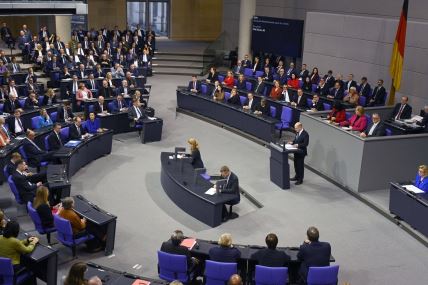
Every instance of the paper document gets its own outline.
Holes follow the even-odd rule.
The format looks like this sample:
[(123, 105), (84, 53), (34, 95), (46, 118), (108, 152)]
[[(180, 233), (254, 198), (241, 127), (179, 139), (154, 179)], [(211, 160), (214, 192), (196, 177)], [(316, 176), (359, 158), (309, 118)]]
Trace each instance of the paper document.
[(210, 195), (215, 195), (216, 193), (216, 188), (213, 187), (209, 189), (205, 192), (205, 194)]
[(352, 128), (350, 127), (342, 127), (342, 129), (348, 131), (352, 130)]
[(149, 120), (156, 120), (158, 118), (154, 117), (148, 117)]
[(290, 144), (285, 144), (285, 148), (288, 150), (296, 150), (299, 149)]
[(186, 247), (190, 250), (191, 250), (196, 243), (196, 239), (192, 238), (187, 238), (183, 240), (180, 245)]
[(416, 194), (425, 193), (424, 191), (420, 189), (413, 185), (403, 185), (402, 187), (411, 192)]

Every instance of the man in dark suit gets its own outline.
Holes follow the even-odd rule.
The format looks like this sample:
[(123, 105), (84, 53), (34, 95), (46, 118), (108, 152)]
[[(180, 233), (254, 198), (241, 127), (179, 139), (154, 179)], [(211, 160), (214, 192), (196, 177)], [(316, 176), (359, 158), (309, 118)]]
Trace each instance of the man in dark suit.
[(74, 124), (70, 125), (69, 130), (69, 136), (70, 140), (78, 140), (82, 139), (82, 135), (83, 137), (86, 133), (85, 129), (82, 126), (81, 118), (77, 116), (76, 116), (73, 121), (74, 121)]
[[(161, 246), (160, 251), (171, 254), (180, 255), (186, 256), (187, 262), (188, 272), (195, 272), (198, 266), (197, 265), (199, 264), (199, 260), (191, 256), (190, 250), (186, 247), (181, 245), (182, 241), (184, 240), (184, 236), (182, 231), (180, 230), (175, 230), (172, 234), (170, 240), (163, 242)], [(193, 274), (197, 276), (199, 274)]]
[(403, 96), (401, 99), (401, 102), (396, 104), (393, 110), (391, 118), (397, 120), (410, 119), (412, 115), (412, 108), (408, 103), (408, 98), (407, 96)]
[(201, 83), (197, 80), (197, 76), (195, 75), (193, 75), (191, 80), (188, 85), (188, 91), (192, 92), (197, 93), (201, 91)]
[(366, 77), (362, 77), (361, 79), (361, 83), (359, 87), (360, 88), (359, 95), (368, 98), (370, 96), (371, 88), (370, 84), (367, 82), (367, 78)]
[(19, 64), (17, 63), (16, 58), (17, 57), (13, 56), (11, 58), (11, 63), (9, 63), (8, 68), (11, 73), (17, 73), (21, 72), (21, 68)]
[(325, 85), (325, 81), (324, 79), (320, 79), (319, 83), (315, 90), (315, 93), (319, 94), (321, 96), (325, 96), (329, 95), (329, 89), (327, 85), (326, 83)]
[(249, 111), (254, 112), (256, 108), (256, 104), (254, 100), (254, 97), (252, 93), (248, 93), (247, 98), (247, 100), (244, 106), (243, 107), (244, 110), (251, 110)]
[(11, 158), (6, 165), (6, 173), (7, 171), (8, 175), (12, 175), (16, 172), (17, 166), (17, 162), (22, 159), (21, 155), (17, 152), (13, 152), (11, 156)]
[(329, 70), (327, 74), (327, 75), (323, 76), (325, 77), (323, 78), (327, 87), (327, 91), (328, 90), (333, 87), (335, 83), (335, 79), (333, 75), (333, 71), (331, 70)]
[(249, 61), (249, 57), (247, 53), (244, 57), (244, 58), (241, 62), (242, 67), (245, 68), (252, 68), (252, 64), (250, 60)]
[(88, 80), (86, 82), (86, 87), (91, 90), (96, 90), (98, 89), (98, 85), (96, 79), (95, 81), (94, 74), (92, 73), (90, 73), (88, 77)]
[(345, 82), (344, 89), (349, 92), (351, 87), (355, 87), (356, 89), (357, 85), (357, 82), (354, 80), (353, 79), (354, 75), (353, 74), (349, 74), (348, 76), (348, 80), (349, 81)]
[(306, 109), (307, 107), (307, 102), (306, 97), (303, 92), (303, 90), (299, 88), (297, 91), (297, 95), (296, 97), (292, 99), (291, 105), (298, 108), (302, 109)]
[[(228, 194), (231, 195), (231, 200), (224, 204), (231, 205), (231, 206), (239, 203), (240, 201), (239, 181), (237, 176), (232, 172), (230, 170), (227, 166), (222, 166), (220, 170), (220, 173), (222, 178), (228, 180), (223, 188), (224, 189), (220, 189), (220, 193)], [(232, 214), (231, 210), (229, 213), (228, 213), (225, 205), (223, 205), (223, 220), (227, 220)]]
[(231, 90), (231, 96), (227, 99), (227, 103), (234, 105), (241, 106), (241, 103), (240, 98), (236, 89), (235, 88)]
[(26, 139), (23, 140), (23, 148), (28, 158), (28, 163), (32, 166), (38, 166), (43, 161), (52, 161), (53, 159), (53, 152), (48, 152), (41, 149), (34, 141), (35, 136), (35, 132), (31, 130), (27, 130), (26, 135)]
[(74, 117), (70, 104), (71, 103), (67, 101), (66, 100), (61, 108), (60, 106), (58, 110), (57, 121), (60, 122), (71, 122)]
[(147, 117), (144, 110), (142, 109), (140, 101), (137, 99), (133, 99), (133, 105), (128, 110), (128, 118), (131, 120), (130, 125), (131, 127), (135, 127), (135, 126), (137, 123), (141, 123), (143, 119)]
[(381, 121), (381, 119), (378, 113), (373, 113), (372, 116), (372, 123), (369, 125), (368, 126), (365, 131), (360, 134), (360, 138), (361, 137), (365, 138), (366, 137), (385, 136), (386, 134), (385, 126)]
[(112, 108), (111, 112), (115, 113), (124, 111), (128, 111), (127, 110), (128, 105), (127, 104), (123, 98), (123, 95), (119, 94), (118, 96), (117, 94), (116, 100), (113, 101)]
[(416, 124), (420, 126), (424, 126), (425, 128), (425, 132), (428, 132), (428, 105), (424, 106), (423, 112), (422, 110), (420, 115), (423, 117), (421, 121), (417, 121)]
[(94, 105), (94, 112), (95, 114), (99, 114), (102, 113), (107, 112), (107, 106), (106, 104), (103, 96), (99, 96), (98, 99), (98, 100)]
[(30, 181), (29, 180), (26, 173), (27, 167), (27, 165), (25, 161), (21, 159), (16, 162), (17, 168), (16, 166), (16, 171), (14, 172), (12, 177), (20, 196), (22, 200), (26, 203), (29, 201), (33, 202), (33, 201), (37, 187), (44, 185), (41, 181), (34, 183)]
[(263, 79), (260, 75), (257, 79), (257, 84), (254, 84), (254, 93), (261, 94), (262, 94), (265, 88), (265, 83), (264, 85)]
[(319, 233), (318, 229), (314, 227), (310, 227), (307, 231), (307, 240), (300, 246), (299, 251), (297, 257), (301, 264), (299, 272), (300, 277), (303, 284), (306, 284), (307, 276), (310, 267), (317, 267), (328, 266), (330, 265), (331, 247), (328, 242), (319, 242)]
[(9, 130), (15, 137), (25, 133), (27, 129), (20, 117), (21, 115), (21, 109), (15, 109), (14, 113), (13, 111), (14, 116), (11, 116), (7, 118), (8, 128)]
[(319, 96), (316, 94), (314, 94), (312, 100), (312, 104), (309, 106), (308, 106), (311, 110), (315, 112), (318, 111), (323, 111), (324, 109), (323, 103), (320, 100)]
[(113, 89), (109, 86), (107, 80), (103, 80), (102, 82), (102, 86), (99, 89), (97, 94), (99, 95), (97, 96), (103, 96), (105, 98), (110, 98), (114, 97), (114, 93)]
[(295, 68), (295, 66), (293, 62), (291, 62), (289, 66), (289, 67), (286, 72), (287, 78), (291, 78), (291, 75), (294, 74), (297, 76), (297, 72)]
[(15, 112), (14, 111), (20, 108), (21, 108), (21, 106), (19, 102), (15, 96), (9, 93), (9, 99), (5, 101), (3, 109), (3, 112), (11, 114)]
[(233, 73), (236, 75), (243, 74), (244, 70), (244, 66), (243, 68), (242, 63), (241, 61), (238, 61), (236, 66), (233, 67)]
[(384, 102), (384, 101), (386, 94), (386, 90), (384, 86), (383, 85), (384, 81), (381, 79), (379, 79), (377, 85), (374, 90), (371, 98), (368, 103), (368, 105), (369, 107), (382, 105)]
[(336, 82), (334, 88), (333, 87), (327, 96), (327, 98), (337, 100), (342, 100), (344, 96), (344, 92), (339, 82)]
[(264, 69), (263, 80), (269, 82), (273, 82), (273, 75), (269, 67), (265, 67)]
[(309, 75), (309, 71), (307, 70), (307, 66), (306, 64), (302, 64), (302, 68), (297, 77), (304, 82), (306, 77), (310, 76)]
[(275, 233), (271, 233), (266, 236), (265, 240), (267, 248), (259, 250), (251, 255), (250, 259), (256, 261), (258, 265), (270, 267), (286, 267), (291, 258), (284, 251), (280, 251), (276, 250), (278, 242), (278, 238)]
[(296, 176), (290, 179), (292, 181), (296, 181), (295, 185), (299, 185), (303, 183), (304, 173), (304, 160), (307, 153), (307, 147), (309, 143), (309, 135), (303, 128), (302, 123), (298, 122), (295, 125), (296, 136), (294, 140), (287, 143), (294, 145), (293, 146), (298, 149), (294, 154), (294, 165)]
[(28, 97), (27, 97), (25, 101), (24, 108), (26, 110), (33, 110), (39, 107), (38, 105), (38, 101), (34, 92), (31, 92)]
[(50, 150), (55, 151), (60, 149), (63, 145), (63, 143), (60, 135), (61, 125), (62, 124), (56, 123), (55, 124), (52, 132), (48, 137), (48, 142)]
[(69, 96), (71, 97), (75, 97), (77, 92), (78, 92), (79, 88), (79, 83), (77, 75), (73, 75), (72, 77), (72, 81), (70, 82), (69, 83), (68, 88), (68, 92), (67, 90)]

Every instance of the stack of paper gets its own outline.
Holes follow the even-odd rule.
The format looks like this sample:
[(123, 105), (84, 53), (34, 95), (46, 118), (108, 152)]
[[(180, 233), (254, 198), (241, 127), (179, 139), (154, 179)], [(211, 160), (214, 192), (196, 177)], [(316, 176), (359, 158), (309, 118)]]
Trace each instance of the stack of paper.
[(416, 194), (425, 193), (424, 191), (420, 189), (413, 185), (403, 185), (402, 187), (411, 192)]
[(288, 150), (296, 150), (299, 149), (290, 144), (285, 144), (285, 148)]
[(215, 195), (216, 193), (216, 188), (213, 187), (209, 189), (205, 192), (205, 194), (210, 195)]

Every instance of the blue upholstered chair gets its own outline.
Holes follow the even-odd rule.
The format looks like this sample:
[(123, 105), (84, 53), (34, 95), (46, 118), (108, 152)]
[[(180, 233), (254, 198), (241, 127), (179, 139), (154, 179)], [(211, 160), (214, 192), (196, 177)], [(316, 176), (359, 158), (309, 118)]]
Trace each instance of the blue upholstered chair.
[(340, 266), (336, 265), (335, 266), (317, 267), (309, 267), (309, 269), (307, 279), (307, 284), (310, 285), (337, 285), (338, 281), (338, 275), (339, 267)]
[(42, 234), (46, 234), (47, 240), (49, 244), (51, 243), (50, 234), (51, 233), (56, 231), (56, 228), (54, 227), (48, 228), (44, 228), (41, 221), (40, 217), (36, 210), (33, 208), (32, 203), (31, 201), (27, 202), (27, 209), (30, 216), (35, 226), (35, 227), (39, 234), (44, 235)]
[(76, 255), (76, 246), (81, 244), (94, 238), (95, 237), (89, 234), (79, 238), (75, 239), (73, 233), (71, 225), (69, 221), (58, 216), (59, 215), (54, 215), (54, 221), (55, 227), (57, 231), (57, 238), (64, 246), (69, 247), (72, 249), (72, 253), (74, 258)]
[[(28, 157), (24, 149), (24, 146), (20, 146), (18, 149), (19, 152), (24, 159), (24, 160), (28, 162)], [(43, 161), (38, 165), (31, 165), (29, 166), (36, 167), (37, 167), (38, 171), (39, 171), (40, 166), (44, 166), (48, 165), (48, 162), (44, 161)]]
[(243, 96), (239, 96), (241, 104), (241, 106), (244, 106), (247, 99), (247, 97)]
[(50, 117), (53, 123), (54, 121), (54, 124), (57, 120), (57, 114), (59, 113), (55, 112), (52, 112), (50, 115)]
[(31, 121), (32, 129), (37, 129), (39, 124), (38, 123), (40, 116), (36, 116), (32, 118), (31, 117)]
[(307, 99), (307, 105), (309, 109), (312, 104), (312, 99), (308, 98)]
[(364, 107), (365, 105), (366, 107), (367, 98), (364, 96), (360, 96), (359, 99), (359, 105)]
[(332, 109), (332, 105), (328, 103), (323, 103), (323, 106), (325, 111), (330, 110)]
[(251, 92), (252, 90), (252, 83), (247, 81), (246, 84), (246, 89)]
[(287, 129), (291, 127), (292, 119), (292, 109), (290, 108), (291, 107), (283, 106), (281, 116), (281, 122), (277, 123), (275, 126), (276, 129), (280, 130), (280, 137), (282, 134), (282, 130)]
[(237, 273), (237, 264), (235, 263), (226, 263), (218, 262), (207, 260), (205, 263), (205, 272), (204, 276), (206, 285), (222, 285), (227, 284), (228, 280), (229, 280), (230, 276)]
[(206, 93), (207, 95), (207, 89), (208, 91), (207, 86), (206, 84), (202, 84), (201, 87), (201, 93), (205, 95)]
[(11, 175), (7, 178), (7, 179), (10, 189), (13, 194), (15, 198), (15, 201), (19, 204), (24, 204), (24, 202), (20, 196), (20, 195), (16, 186)]
[(270, 106), (270, 116), (274, 118), (276, 117), (276, 112), (277, 110), (275, 106)]
[(286, 267), (268, 267), (264, 266), (256, 265), (255, 272), (255, 284), (258, 285), (282, 285), (287, 283), (288, 275), (288, 268)]
[(387, 128), (385, 129), (386, 135), (387, 136), (392, 136), (393, 134), (391, 129)]
[(224, 92), (225, 96), (224, 99), (226, 103), (227, 101), (230, 97), (230, 92)]
[(24, 269), (19, 271), (17, 274), (15, 274), (12, 263), (11, 259), (7, 258), (0, 257), (0, 281), (2, 281), (0, 284), (5, 285), (15, 285), (22, 284), (30, 282), (30, 284), (36, 284), (36, 280), (32, 273)]
[(159, 273), (159, 277), (164, 280), (169, 281), (179, 280), (183, 283), (187, 283), (190, 282), (192, 276), (189, 274), (187, 266), (187, 257), (183, 255), (179, 255), (171, 254), (160, 251), (158, 251), (158, 259)]
[(45, 136), (44, 139), (44, 143), (45, 149), (46, 151), (50, 151), (50, 146), (48, 141), (49, 137), (50, 136)]
[(66, 128), (61, 128), (60, 132), (60, 136), (63, 142), (67, 142), (69, 139), (69, 127), (64, 127)]
[(244, 76), (247, 77), (252, 77), (253, 75), (253, 70), (250, 68), (245, 68), (244, 71)]
[(264, 72), (262, 71), (256, 71), (254, 77), (256, 78), (260, 76), (263, 76)]

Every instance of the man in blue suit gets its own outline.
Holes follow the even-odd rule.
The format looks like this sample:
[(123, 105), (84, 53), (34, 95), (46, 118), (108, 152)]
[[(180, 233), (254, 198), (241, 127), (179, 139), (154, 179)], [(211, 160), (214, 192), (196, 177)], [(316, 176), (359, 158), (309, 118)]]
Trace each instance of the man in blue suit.
[(195, 75), (193, 75), (191, 80), (188, 85), (188, 91), (190, 91), (196, 93), (200, 92), (201, 90), (201, 83), (197, 80), (197, 76)]
[(34, 141), (35, 136), (35, 132), (31, 130), (27, 130), (26, 136), (27, 135), (26, 139), (23, 140), (23, 147), (26, 154), (28, 158), (28, 162), (33, 166), (37, 166), (43, 161), (52, 161), (54, 160), (53, 156), (53, 152), (48, 152), (41, 149)]
[(319, 230), (315, 227), (309, 227), (307, 231), (307, 238), (304, 242), (300, 247), (297, 257), (301, 264), (299, 272), (301, 279), (301, 284), (306, 284), (307, 276), (310, 267), (330, 266), (331, 247), (328, 242), (319, 242)]
[(127, 107), (128, 107), (124, 99), (123, 100), (123, 95), (119, 94), (117, 96), (117, 100), (114, 100), (112, 105), (112, 109), (111, 112), (115, 113), (123, 111), (127, 111)]

